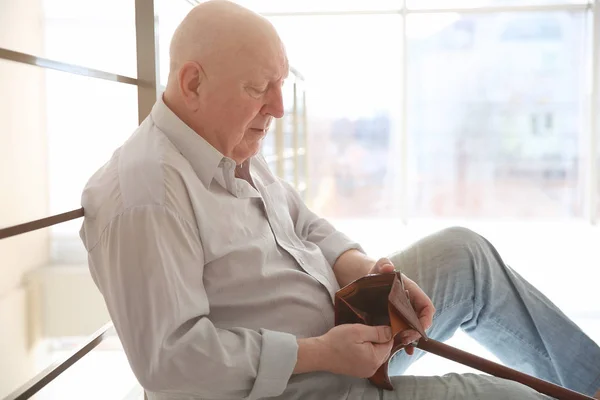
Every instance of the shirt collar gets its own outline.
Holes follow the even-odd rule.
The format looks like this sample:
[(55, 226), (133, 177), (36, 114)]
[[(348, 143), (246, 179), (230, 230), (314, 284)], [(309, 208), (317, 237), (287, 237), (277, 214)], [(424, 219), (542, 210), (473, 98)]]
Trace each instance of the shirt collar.
[(182, 121), (164, 102), (161, 95), (151, 110), (151, 117), (156, 126), (163, 132), (179, 151), (188, 161), (203, 184), (208, 188), (218, 168), (226, 157), (211, 145), (203, 138)]

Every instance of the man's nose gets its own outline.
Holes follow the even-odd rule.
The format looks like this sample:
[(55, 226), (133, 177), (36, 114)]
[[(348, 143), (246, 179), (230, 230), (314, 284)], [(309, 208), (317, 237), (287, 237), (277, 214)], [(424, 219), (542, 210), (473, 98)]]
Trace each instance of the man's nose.
[(281, 118), (284, 114), (283, 96), (281, 87), (274, 87), (270, 92), (266, 103), (263, 109), (264, 113), (272, 116), (275, 118)]

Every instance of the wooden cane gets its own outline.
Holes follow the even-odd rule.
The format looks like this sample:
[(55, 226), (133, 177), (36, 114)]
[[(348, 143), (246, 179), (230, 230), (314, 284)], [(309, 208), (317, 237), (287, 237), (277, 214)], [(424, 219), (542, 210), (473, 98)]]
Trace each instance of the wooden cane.
[(491, 361), (453, 347), (432, 339), (419, 341), (416, 347), (428, 352), (473, 368), (497, 377), (512, 380), (526, 385), (539, 392), (560, 400), (596, 400), (591, 397), (555, 384), (520, 372)]

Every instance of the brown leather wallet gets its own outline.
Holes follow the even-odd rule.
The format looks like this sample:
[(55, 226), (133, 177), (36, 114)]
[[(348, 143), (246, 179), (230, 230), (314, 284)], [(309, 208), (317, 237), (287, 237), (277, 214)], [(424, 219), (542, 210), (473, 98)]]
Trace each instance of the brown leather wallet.
[(416, 347), (423, 350), (460, 363), (501, 378), (513, 380), (526, 385), (540, 392), (561, 400), (594, 400), (593, 398), (523, 373), (428, 338), (411, 304), (403, 283), (401, 272), (392, 273), (366, 275), (340, 289), (335, 295), (335, 325), (358, 323), (374, 326), (385, 325), (391, 327), (394, 343), (389, 357), (369, 380), (376, 386), (386, 390), (394, 390), (388, 374), (388, 367), (389, 361), (393, 355), (404, 347), (401, 342), (400, 333), (408, 329), (414, 329), (422, 335)]

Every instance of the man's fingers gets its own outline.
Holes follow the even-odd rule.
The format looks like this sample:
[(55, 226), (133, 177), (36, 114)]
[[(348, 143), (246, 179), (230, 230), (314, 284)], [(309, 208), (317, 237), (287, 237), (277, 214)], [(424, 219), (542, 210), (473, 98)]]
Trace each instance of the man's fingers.
[(408, 278), (405, 278), (405, 286), (408, 290), (409, 299), (415, 310), (419, 316), (419, 320), (424, 330), (431, 328), (432, 323), (434, 314), (435, 314), (435, 308), (431, 300), (419, 286), (413, 281)]
[(421, 317), (419, 319), (424, 330), (425, 330), (429, 329), (432, 325), (432, 318), (430, 317)]
[(385, 343), (391, 341), (392, 336), (392, 332), (390, 326), (378, 326), (358, 325), (357, 328), (360, 332), (360, 342)]
[(401, 342), (404, 345), (408, 345), (408, 344), (418, 340), (421, 336), (417, 331), (410, 329), (412, 330), (408, 330), (404, 331), (400, 334)]
[(379, 268), (379, 273), (391, 273), (395, 271), (395, 267), (393, 265), (389, 264), (385, 264)]
[(390, 354), (393, 346), (393, 342), (391, 341), (386, 342), (388, 343), (374, 343), (373, 346), (376, 358), (379, 362), (380, 366), (384, 362), (386, 361)]
[(419, 320), (424, 330), (425, 330), (429, 329), (432, 325), (433, 317), (435, 313), (435, 309), (431, 306), (427, 307), (425, 307), (420, 313)]
[(376, 263), (370, 272), (375, 274), (380, 273), (387, 273), (394, 272), (395, 268), (391, 261), (387, 258), (380, 258)]
[(381, 267), (385, 265), (393, 265), (391, 261), (387, 258), (381, 258), (375, 263), (376, 267)]

